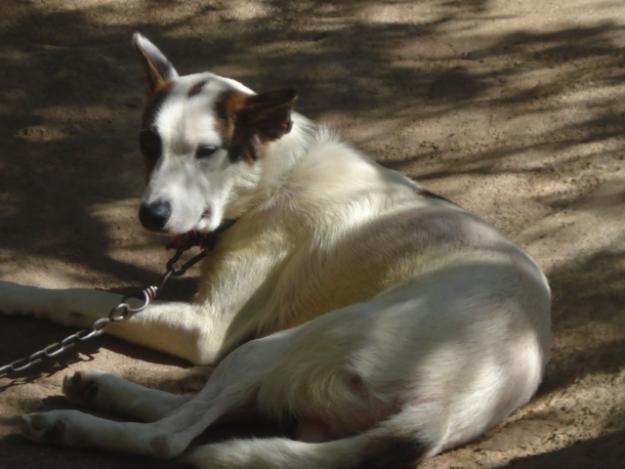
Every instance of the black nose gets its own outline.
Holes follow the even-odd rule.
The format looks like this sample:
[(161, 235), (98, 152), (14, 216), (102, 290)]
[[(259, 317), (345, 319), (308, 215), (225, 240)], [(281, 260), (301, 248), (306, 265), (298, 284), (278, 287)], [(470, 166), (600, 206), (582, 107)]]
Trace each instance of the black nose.
[(139, 219), (144, 227), (151, 230), (159, 230), (163, 229), (169, 218), (171, 213), (171, 207), (169, 201), (159, 200), (150, 204), (142, 203), (139, 210)]

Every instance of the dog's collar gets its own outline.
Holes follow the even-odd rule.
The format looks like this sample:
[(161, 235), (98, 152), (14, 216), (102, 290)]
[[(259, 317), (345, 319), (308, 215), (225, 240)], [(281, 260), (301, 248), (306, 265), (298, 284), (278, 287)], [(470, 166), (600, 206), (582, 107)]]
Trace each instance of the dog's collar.
[(174, 236), (172, 240), (167, 246), (168, 249), (179, 249), (186, 250), (196, 245), (206, 250), (210, 250), (214, 248), (221, 234), (233, 225), (236, 221), (236, 219), (225, 219), (217, 229), (209, 233), (203, 233), (196, 231), (192, 231), (182, 234)]

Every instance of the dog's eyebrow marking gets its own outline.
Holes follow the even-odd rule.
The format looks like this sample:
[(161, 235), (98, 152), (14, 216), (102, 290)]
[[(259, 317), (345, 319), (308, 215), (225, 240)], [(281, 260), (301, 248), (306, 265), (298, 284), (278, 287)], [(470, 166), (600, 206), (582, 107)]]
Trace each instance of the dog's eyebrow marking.
[(198, 82), (191, 87), (187, 93), (187, 97), (190, 98), (199, 94), (208, 81), (209, 80), (205, 79)]

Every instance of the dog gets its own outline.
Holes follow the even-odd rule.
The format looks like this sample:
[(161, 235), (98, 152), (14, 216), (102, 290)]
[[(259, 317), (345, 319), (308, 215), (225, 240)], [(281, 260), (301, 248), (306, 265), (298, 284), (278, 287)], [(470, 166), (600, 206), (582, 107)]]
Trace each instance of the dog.
[[(542, 379), (550, 348), (550, 291), (546, 277), (529, 255), (483, 220), (392, 170), (382, 167), (326, 129), (293, 111), (297, 92), (287, 89), (257, 94), (236, 80), (205, 72), (181, 76), (158, 47), (137, 32), (132, 38), (147, 75), (147, 95), (139, 138), (148, 178), (138, 216), (146, 228), (176, 235), (215, 232), (228, 220), (237, 220), (223, 232), (214, 250), (203, 262), (195, 302), (153, 303), (142, 313), (107, 327), (106, 333), (201, 364), (217, 365), (202, 391), (195, 396), (177, 395), (145, 388), (113, 375), (94, 371), (79, 371), (64, 380), (63, 390), (71, 402), (130, 417), (130, 422), (114, 421), (73, 410), (57, 410), (20, 417), (21, 433), (33, 440), (182, 459), (200, 468), (367, 468), (410, 467), (425, 458), (478, 437), (531, 399)], [(3, 282), (0, 286), (0, 310), (7, 314), (30, 313), (67, 325), (86, 327), (120, 301), (118, 294), (80, 289), (46, 290)], [(294, 438), (242, 439), (192, 446), (192, 440), (218, 419), (246, 406), (271, 419), (296, 421)]]

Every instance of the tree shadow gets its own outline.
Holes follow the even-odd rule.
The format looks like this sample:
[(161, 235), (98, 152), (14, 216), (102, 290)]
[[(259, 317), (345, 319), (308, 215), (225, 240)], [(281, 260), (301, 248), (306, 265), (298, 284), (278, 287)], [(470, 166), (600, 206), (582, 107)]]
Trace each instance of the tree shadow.
[[(162, 240), (142, 232), (133, 215), (144, 183), (136, 144), (142, 96), (141, 71), (129, 42), (132, 31), (142, 30), (164, 49), (182, 73), (208, 68), (240, 80), (259, 90), (292, 86), (299, 88), (301, 112), (336, 125), (384, 164), (431, 183), (467, 176), (478, 182), (480, 177), (510, 176), (539, 178), (544, 174), (590, 179), (599, 157), (616, 167), (625, 154), (625, 113), (623, 28), (615, 22), (591, 22), (575, 27), (562, 26), (547, 33), (532, 29), (484, 33), (483, 25), (505, 17), (497, 14), (489, 0), (367, 1), (320, 2), (316, 1), (281, 2), (274, 0), (252, 2), (246, 20), (233, 4), (175, 4), (162, 0), (144, 0), (121, 8), (106, 5), (65, 8), (9, 0), (3, 4), (7, 19), (0, 28), (0, 142), (0, 275), (8, 280), (25, 269), (63, 267), (66, 278), (109, 288), (125, 283), (140, 284), (156, 279), (167, 254), (161, 248)], [(565, 336), (591, 321), (611, 321), (624, 303), (621, 286), (622, 270), (610, 268), (615, 252), (600, 252), (580, 262), (570, 262), (551, 273), (556, 338)], [(588, 374), (616, 371), (625, 350), (624, 341), (594, 343), (555, 356), (541, 393), (553, 392)], [(67, 329), (23, 319), (2, 318), (0, 355), (11, 360), (66, 334)], [(532, 197), (548, 214), (572, 206), (580, 193)], [(103, 345), (156, 363), (169, 360), (107, 338)], [(486, 143), (478, 125), (504, 129)], [(183, 297), (194, 290), (189, 279), (172, 285)], [(593, 272), (592, 289), (578, 272)], [(551, 119), (544, 127), (531, 124), (542, 115)], [(600, 302), (604, 308), (592, 315), (584, 313)], [(399, 15), (407, 5), (413, 9), (409, 19)], [(28, 329), (27, 340), (17, 338)]]
[(625, 458), (625, 431), (620, 431), (588, 440), (575, 443), (565, 448), (543, 454), (529, 456), (516, 459), (507, 464), (497, 467), (506, 468), (543, 469), (579, 468), (592, 469), (621, 467)]
[(191, 469), (192, 466), (175, 461), (158, 460), (144, 456), (124, 454), (117, 454), (96, 449), (88, 449), (72, 448), (72, 458), (67, 458), (67, 449), (51, 446), (46, 447), (26, 440), (17, 436), (8, 436), (0, 439), (0, 459), (7, 469), (19, 467), (32, 468), (47, 467), (52, 468), (83, 469), (87, 467), (96, 467), (100, 469), (152, 469), (156, 467), (164, 469)]
[[(489, 1), (434, 1), (428, 2), (436, 14), (421, 21), (370, 22), (357, 13), (376, 3), (345, 1), (331, 8), (308, 0), (288, 6), (276, 1), (258, 2), (267, 11), (247, 21), (237, 21), (236, 31), (204, 33), (199, 43), (197, 34), (179, 31), (181, 25), (202, 19), (209, 25), (227, 22), (229, 11), (211, 4), (191, 10), (156, 28), (147, 18), (98, 26), (97, 15), (119, 19), (113, 7), (101, 6), (52, 11), (36, 7), (26, 8), (14, 23), (0, 31), (5, 56), (4, 93), (8, 103), (0, 113), (4, 151), (2, 162), (4, 210), (0, 214), (0, 233), (4, 250), (13, 254), (65, 261), (125, 281), (146, 279), (156, 267), (138, 267), (111, 255), (119, 241), (110, 235), (117, 228), (93, 216), (97, 208), (124, 200), (136, 203), (143, 184), (135, 143), (141, 103), (140, 70), (129, 44), (130, 33), (138, 28), (151, 33), (184, 72), (210, 65), (217, 71), (233, 69), (239, 79), (259, 89), (294, 85), (300, 89), (302, 111), (313, 116), (341, 113), (356, 114), (363, 124), (389, 120), (394, 125), (437, 119), (452, 111), (505, 108), (512, 114), (519, 105), (527, 114), (529, 104), (560, 95), (583, 76), (597, 87), (617, 82), (624, 51), (612, 39), (621, 29), (614, 24), (562, 29), (551, 33), (517, 32), (487, 39), (490, 46), (457, 52), (453, 44), (431, 61), (400, 51), (418, 42), (441, 41), (450, 25), (462, 24), (468, 14), (474, 22), (489, 21)], [(608, 110), (601, 106), (589, 112), (592, 117), (551, 130), (528, 143), (526, 138), (479, 152), (452, 152), (445, 141), (412, 155), (385, 155), (382, 159), (394, 168), (405, 169), (425, 180), (447, 178), (461, 174), (538, 171), (529, 158), (511, 169), (509, 162), (530, 151), (560, 151), (566, 147), (618, 138), (625, 133), (624, 106), (614, 102)], [(526, 84), (521, 78), (528, 68), (537, 71), (562, 66), (552, 79)], [(136, 229), (136, 246), (124, 245), (154, 255), (155, 239)], [(171, 11), (166, 2), (145, 1), (142, 8), (165, 14)], [(434, 159), (439, 164), (413, 173), (414, 164)], [(582, 63), (589, 57), (603, 62), (600, 71), (595, 63)], [(581, 60), (581, 68), (568, 70), (568, 63)], [(130, 207), (124, 220), (135, 224)], [(382, 13), (395, 6), (411, 2), (391, 2)], [(569, 162), (563, 160), (552, 165), (552, 171)], [(307, 29), (297, 28), (311, 16)], [(620, 138), (615, 154), (625, 148)], [(368, 139), (379, 137), (374, 131)]]
[(588, 376), (619, 372), (625, 364), (625, 339), (622, 335), (623, 306), (625, 302), (623, 283), (625, 276), (625, 252), (608, 251), (596, 253), (581, 262), (569, 262), (559, 267), (549, 275), (553, 293), (553, 320), (554, 338), (553, 355), (540, 394), (547, 394)]

